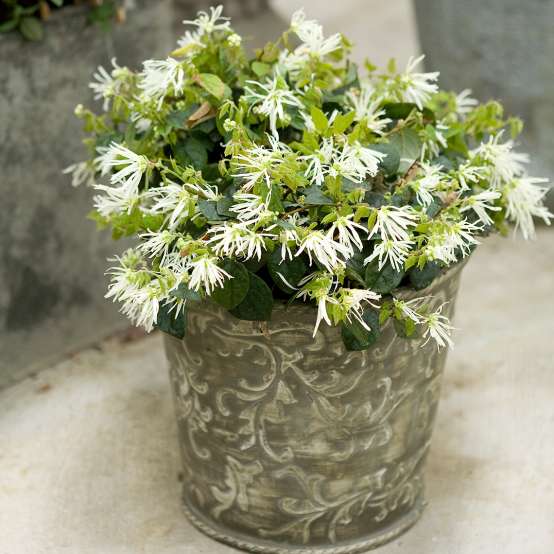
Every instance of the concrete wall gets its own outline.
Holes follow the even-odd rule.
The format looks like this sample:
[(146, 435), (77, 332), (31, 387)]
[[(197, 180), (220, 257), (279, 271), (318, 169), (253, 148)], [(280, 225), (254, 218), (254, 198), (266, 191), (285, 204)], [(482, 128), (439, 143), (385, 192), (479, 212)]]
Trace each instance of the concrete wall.
[(113, 305), (104, 300), (106, 259), (123, 246), (113, 243), (108, 233), (97, 234), (93, 223), (84, 218), (91, 208), (91, 191), (84, 188), (72, 189), (69, 177), (61, 174), (62, 169), (85, 155), (81, 142), (81, 123), (72, 115), (76, 103), (90, 104), (93, 100), (88, 87), (92, 70), (99, 64), (107, 65), (114, 54), (120, 63), (136, 66), (146, 57), (165, 55), (173, 45), (171, 0), (160, 0), (155, 2), (137, 2), (137, 8), (128, 14), (126, 25), (115, 26), (108, 34), (86, 23), (85, 12), (80, 8), (65, 8), (48, 22), (44, 42), (28, 43), (14, 33), (0, 36), (0, 387), (32, 372), (35, 365), (80, 347), (127, 324)]
[[(554, 3), (550, 0), (444, 0), (415, 0), (416, 13), (421, 47), (426, 56), (426, 68), (441, 71), (440, 82), (443, 87), (455, 90), (471, 88), (480, 100), (499, 99), (505, 105), (507, 113), (520, 116), (526, 122), (522, 145), (532, 156), (534, 174), (554, 178), (554, 65)], [(554, 201), (551, 190), (551, 206)]]

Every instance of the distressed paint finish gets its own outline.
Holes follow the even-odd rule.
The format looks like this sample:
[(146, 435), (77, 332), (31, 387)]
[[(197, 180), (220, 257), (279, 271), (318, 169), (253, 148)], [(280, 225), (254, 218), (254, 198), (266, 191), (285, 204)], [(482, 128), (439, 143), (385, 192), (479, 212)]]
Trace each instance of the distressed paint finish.
[[(441, 376), (447, 352), (430, 343), (421, 348), (422, 339), (398, 339), (391, 324), (386, 324), (378, 344), (364, 352), (346, 352), (337, 328), (322, 326), (315, 338), (311, 338), (316, 310), (303, 304), (276, 308), (270, 324), (240, 321), (213, 304), (204, 303), (189, 311), (187, 338), (181, 341), (168, 336), (165, 340), (176, 404), (185, 474), (184, 495), (185, 510), (195, 525), (214, 538), (254, 552), (358, 552), (390, 540), (413, 524), (420, 515), (423, 504), (423, 466), (429, 445), (439, 397)], [(462, 263), (437, 279), (425, 294), (432, 294), (435, 306), (450, 300), (444, 312), (452, 317)]]

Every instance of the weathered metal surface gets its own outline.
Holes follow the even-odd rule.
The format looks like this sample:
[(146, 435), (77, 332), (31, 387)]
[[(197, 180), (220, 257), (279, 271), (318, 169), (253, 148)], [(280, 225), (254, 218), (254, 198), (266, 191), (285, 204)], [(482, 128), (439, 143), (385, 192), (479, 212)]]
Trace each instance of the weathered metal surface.
[[(422, 347), (422, 339), (398, 339), (391, 324), (386, 324), (378, 344), (364, 352), (346, 352), (337, 328), (322, 326), (316, 336), (312, 338), (316, 310), (303, 304), (276, 308), (269, 325), (237, 320), (214, 304), (204, 303), (189, 311), (187, 337), (181, 341), (167, 336), (165, 341), (175, 399), (184, 469), (184, 502), (186, 514), (198, 528), (216, 539), (253, 552), (279, 553), (356, 553), (385, 543), (404, 531), (418, 519), (423, 506), (423, 468), (432, 433), (446, 353), (430, 343)], [(436, 280), (424, 294), (432, 294), (435, 307), (449, 300), (444, 312), (452, 317), (461, 268), (460, 264)]]

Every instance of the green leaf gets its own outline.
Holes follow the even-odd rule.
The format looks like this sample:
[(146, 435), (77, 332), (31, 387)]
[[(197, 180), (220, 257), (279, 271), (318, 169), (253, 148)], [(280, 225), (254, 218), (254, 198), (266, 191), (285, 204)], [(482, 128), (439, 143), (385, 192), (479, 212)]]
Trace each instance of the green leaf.
[(19, 25), (19, 29), (21, 33), (27, 40), (32, 41), (42, 41), (44, 33), (42, 24), (39, 20), (33, 17), (25, 17), (21, 19)]
[(405, 128), (400, 131), (392, 134), (390, 137), (390, 144), (396, 147), (400, 158), (398, 173), (405, 174), (419, 156), (421, 151), (421, 141), (417, 132), (411, 128)]
[(249, 273), (245, 267), (240, 263), (229, 259), (224, 259), (219, 266), (225, 271), (231, 275), (231, 279), (226, 279), (223, 286), (214, 289), (210, 296), (213, 300), (227, 309), (230, 310), (239, 305), (244, 299), (249, 289), (250, 281)]
[(305, 203), (311, 205), (325, 205), (334, 204), (333, 200), (328, 197), (324, 195), (321, 189), (322, 188), (315, 184), (304, 189), (303, 192), (305, 196)]
[(178, 316), (175, 316), (175, 309), (170, 314), (167, 304), (160, 305), (156, 325), (160, 330), (180, 339), (184, 338), (186, 327), (186, 308), (180, 311)]
[(355, 116), (355, 112), (353, 111), (346, 114), (341, 114), (336, 117), (331, 128), (331, 132), (334, 134), (341, 134), (349, 128), (353, 121)]
[(16, 28), (19, 22), (19, 20), (15, 18), (14, 19), (10, 19), (2, 23), (0, 23), (0, 33), (7, 32), (11, 31)]
[(199, 293), (189, 288), (187, 284), (181, 283), (178, 287), (170, 292), (170, 296), (178, 298), (189, 301), (200, 301), (201, 297)]
[(220, 214), (217, 208), (218, 206), (217, 201), (207, 200), (201, 199), (203, 200), (198, 200), (197, 204), (200, 212), (204, 215), (208, 221), (223, 221), (229, 218), (228, 217)]
[(353, 318), (351, 322), (345, 321), (341, 324), (341, 333), (344, 344), (347, 350), (354, 351), (360, 351), (365, 350), (375, 343), (380, 336), (379, 315), (374, 309), (366, 309), (362, 315), (363, 319), (369, 327), (369, 331)]
[(259, 77), (263, 77), (263, 76), (268, 74), (271, 70), (271, 66), (268, 64), (261, 62), (257, 61), (253, 61), (251, 65), (252, 71)]
[(406, 119), (414, 109), (418, 110), (416, 104), (412, 103), (388, 103), (383, 106), (385, 113), (385, 117), (392, 119)]
[(291, 260), (287, 259), (283, 260), (281, 256), (281, 249), (277, 248), (271, 255), (268, 260), (267, 265), (270, 275), (278, 287), (286, 293), (291, 294), (296, 290), (289, 287), (284, 281), (296, 288), (299, 282), (305, 275), (308, 269), (308, 265), (303, 257), (295, 257)]
[(429, 260), (422, 269), (415, 267), (411, 268), (408, 274), (410, 282), (416, 290), (420, 290), (429, 286), (436, 277), (441, 273), (441, 266), (436, 262)]
[(374, 260), (366, 266), (365, 275), (365, 282), (367, 287), (373, 291), (382, 294), (387, 294), (396, 288), (400, 283), (404, 275), (403, 271), (397, 271), (387, 262), (379, 271), (378, 264), (378, 260)]
[(380, 165), (386, 175), (392, 175), (397, 173), (399, 168), (400, 162), (400, 154), (397, 148), (393, 144), (389, 143), (380, 143), (378, 144), (373, 144), (368, 147), (372, 150), (386, 154)]
[(312, 119), (314, 123), (316, 129), (320, 134), (326, 131), (328, 127), (329, 123), (326, 116), (323, 111), (315, 106), (312, 106), (310, 113)]
[(229, 312), (239, 319), (254, 321), (266, 321), (270, 319), (273, 306), (273, 296), (271, 290), (262, 278), (253, 273), (249, 273), (250, 285), (247, 293), (242, 302)]
[(207, 165), (208, 155), (206, 147), (203, 141), (191, 136), (174, 146), (174, 152), (176, 160), (182, 165), (191, 165), (196, 169), (202, 169)]
[(51, 1), (55, 6), (60, 7), (63, 5), (64, 0), (51, 0)]
[(394, 319), (394, 325), (396, 332), (400, 337), (408, 339), (418, 337), (417, 328), (415, 323), (411, 318), (406, 318), (402, 320)]
[(200, 73), (195, 79), (198, 85), (211, 94), (219, 100), (223, 99), (226, 89), (225, 84), (217, 75), (208, 73)]

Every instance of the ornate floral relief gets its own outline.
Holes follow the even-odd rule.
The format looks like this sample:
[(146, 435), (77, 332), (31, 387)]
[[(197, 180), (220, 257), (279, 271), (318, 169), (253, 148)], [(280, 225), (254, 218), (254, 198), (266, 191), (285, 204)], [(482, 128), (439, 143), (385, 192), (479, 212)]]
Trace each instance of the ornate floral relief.
[(199, 445), (196, 440), (196, 434), (200, 432), (207, 433), (208, 429), (207, 425), (213, 420), (213, 412), (211, 408), (202, 404), (201, 397), (207, 394), (209, 389), (208, 384), (200, 379), (194, 370), (193, 356), (187, 356), (187, 351), (185, 347), (174, 352), (174, 359), (172, 377), (176, 400), (178, 420), (184, 424), (191, 448), (195, 455), (204, 460), (210, 459), (211, 455), (209, 450)]
[(309, 474), (297, 466), (290, 465), (274, 472), (274, 478), (279, 479), (289, 478), (295, 480), (303, 497), (284, 497), (279, 502), (279, 509), (290, 518), (288, 522), (277, 528), (260, 530), (261, 537), (284, 536), (298, 537), (304, 544), (310, 542), (312, 526), (318, 521), (324, 520), (327, 537), (332, 544), (336, 542), (338, 528), (350, 524), (356, 518), (361, 516), (366, 512), (372, 513), (372, 518), (377, 522), (383, 521), (389, 514), (403, 505), (409, 507), (413, 504), (422, 487), (421, 477), (415, 469), (427, 451), (428, 443), (412, 457), (394, 466), (385, 467), (351, 482), (349, 491), (333, 498), (325, 492), (328, 481), (323, 475)]
[(227, 456), (226, 459), (227, 464), (225, 468), (225, 490), (216, 486), (211, 486), (210, 489), (217, 502), (216, 506), (211, 510), (213, 517), (218, 518), (225, 511), (236, 505), (241, 511), (246, 512), (249, 508), (248, 488), (254, 482), (254, 478), (262, 472), (263, 468), (260, 462), (256, 461), (248, 464), (243, 464), (231, 456)]

